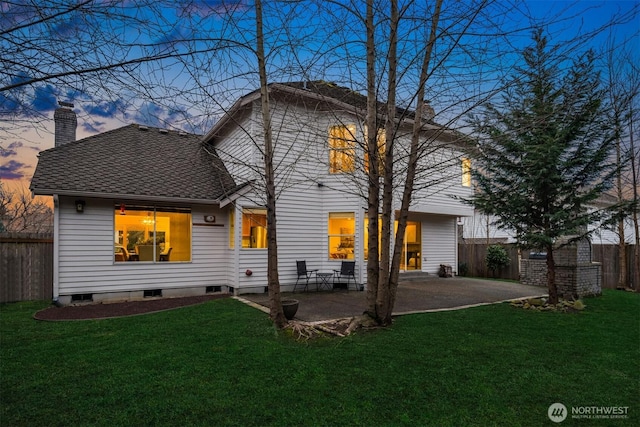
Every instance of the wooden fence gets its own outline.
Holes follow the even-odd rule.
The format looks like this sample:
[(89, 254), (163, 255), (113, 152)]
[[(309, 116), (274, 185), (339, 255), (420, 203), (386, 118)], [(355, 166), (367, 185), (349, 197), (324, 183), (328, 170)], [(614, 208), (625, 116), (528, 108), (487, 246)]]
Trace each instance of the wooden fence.
[[(603, 279), (602, 288), (616, 288), (618, 284), (618, 278), (620, 270), (619, 253), (619, 249), (618, 245), (592, 245), (592, 261), (601, 263)], [(633, 266), (634, 256), (634, 249), (635, 245), (627, 245), (626, 250), (627, 275), (627, 283), (632, 284), (634, 270)], [(638, 290), (640, 283), (633, 288)]]
[[(482, 244), (458, 244), (459, 256), (458, 274), (462, 274), (466, 266), (466, 276), (475, 277), (494, 277), (492, 272), (487, 269), (485, 261), (487, 251), (487, 247), (492, 245)], [(505, 248), (510, 259), (510, 262), (508, 266), (497, 271), (495, 276), (496, 278), (505, 279), (519, 280), (519, 252), (515, 245), (504, 244), (503, 247)]]
[(53, 239), (51, 234), (19, 233), (0, 233), (0, 303), (30, 300), (47, 300), (52, 299), (53, 293)]
[[(616, 288), (618, 283), (618, 277), (620, 269), (620, 265), (618, 256), (619, 248), (617, 245), (592, 245), (592, 261), (601, 263), (602, 267), (602, 288)], [(488, 244), (459, 244), (459, 264), (458, 268), (459, 274), (463, 267), (467, 270), (466, 275), (473, 277), (493, 277), (492, 272), (487, 270), (485, 260)], [(496, 273), (496, 278), (504, 279), (519, 280), (519, 252), (515, 245), (506, 244), (502, 246), (506, 249), (510, 259), (510, 264)], [(631, 284), (633, 279), (633, 267), (634, 245), (627, 245), (627, 263), (628, 283)], [(522, 256), (526, 258), (529, 256), (529, 251), (522, 251)]]

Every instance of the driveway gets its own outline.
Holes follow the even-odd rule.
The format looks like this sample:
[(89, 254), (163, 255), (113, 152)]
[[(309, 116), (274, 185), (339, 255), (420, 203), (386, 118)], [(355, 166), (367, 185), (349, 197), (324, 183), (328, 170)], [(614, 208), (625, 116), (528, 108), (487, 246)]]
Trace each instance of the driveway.
[[(516, 283), (459, 277), (441, 278), (434, 276), (417, 280), (405, 281), (399, 285), (395, 304), (394, 315), (462, 308), (474, 305), (493, 303), (527, 297), (546, 295), (546, 288), (527, 286)], [(282, 293), (282, 299), (296, 299), (301, 302), (295, 319), (306, 321), (318, 321), (361, 315), (366, 305), (366, 292), (338, 290), (314, 292)], [(240, 297), (263, 306), (268, 306), (268, 296), (264, 294), (248, 294)]]

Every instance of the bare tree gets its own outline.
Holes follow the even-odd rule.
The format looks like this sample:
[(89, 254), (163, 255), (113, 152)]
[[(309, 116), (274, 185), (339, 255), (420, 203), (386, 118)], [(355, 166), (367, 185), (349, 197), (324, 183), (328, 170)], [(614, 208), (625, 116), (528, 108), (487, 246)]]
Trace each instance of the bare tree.
[(256, 53), (260, 80), (261, 110), (264, 138), (264, 178), (266, 186), (267, 204), (267, 218), (268, 260), (267, 264), (268, 272), (268, 282), (270, 306), (270, 315), (276, 326), (282, 328), (287, 323), (284, 317), (280, 293), (280, 287), (278, 269), (278, 259), (276, 213), (276, 194), (274, 170), (274, 151), (272, 133), (268, 83), (265, 59), (262, 0), (256, 0)]
[(633, 178), (635, 174), (634, 155), (631, 144), (633, 136), (630, 130), (634, 112), (634, 106), (633, 102), (638, 96), (640, 89), (640, 81), (633, 66), (635, 52), (625, 51), (616, 45), (615, 40), (611, 39), (606, 54), (607, 72), (606, 91), (610, 107), (609, 111), (610, 119), (614, 125), (616, 144), (616, 163), (619, 168), (616, 175), (614, 190), (617, 202), (621, 206), (615, 218), (617, 223), (615, 226), (618, 239), (619, 270), (618, 287), (623, 288), (629, 287), (628, 276), (627, 253), (627, 245), (625, 231), (625, 223), (636, 209), (634, 204), (629, 207), (628, 201), (638, 202), (635, 199), (637, 191), (633, 191)]
[[(150, 119), (169, 126), (198, 131), (210, 125), (210, 115), (218, 110), (210, 98), (185, 84), (181, 76), (188, 71), (183, 64), (195, 65), (238, 46), (226, 27), (220, 28), (205, 24), (209, 21), (225, 18), (244, 8), (244, 1), (206, 2), (183, 2), (138, 0), (134, 2), (85, 0), (74, 2), (51, 0), (32, 2), (18, 0), (3, 3), (3, 18), (0, 24), (0, 102), (1, 138), (19, 138), (25, 123), (39, 131), (45, 131), (48, 116), (56, 107), (55, 98), (74, 101), (77, 109), (86, 106), (82, 119), (97, 123), (113, 110), (123, 116), (148, 105)], [(220, 69), (210, 67), (210, 77), (218, 83), (231, 77), (219, 75)]]
[[(459, 169), (451, 166), (459, 164), (461, 154), (443, 142), (442, 134), (447, 127), (434, 125), (431, 108), (426, 101), (450, 96), (445, 89), (447, 77), (453, 77), (457, 83), (477, 81), (478, 74), (450, 76), (449, 62), (458, 50), (464, 56), (465, 37), (472, 29), (483, 29), (486, 40), (478, 36), (473, 42), (484, 47), (496, 41), (498, 23), (490, 20), (480, 26), (476, 20), (484, 13), (487, 2), (476, 2), (461, 9), (452, 4), (445, 10), (441, 0), (426, 8), (421, 2), (387, 2), (367, 1), (365, 14), (361, 14), (356, 2), (334, 4), (329, 13), (336, 22), (349, 21), (352, 32), (342, 39), (348, 61), (344, 66), (350, 87), (366, 87), (367, 95), (365, 141), (362, 145), (368, 164), (360, 164), (359, 171), (366, 170), (366, 179), (362, 181), (358, 172), (353, 175), (352, 191), (367, 200), (368, 237), (367, 278), (367, 316), (384, 325), (390, 324), (397, 288), (406, 227), (412, 202), (441, 190), (445, 183), (459, 176)], [(493, 88), (481, 88), (471, 96), (463, 97), (442, 108), (440, 116), (450, 125)], [(352, 57), (358, 43), (365, 47), (364, 58)], [(362, 36), (355, 36), (350, 19), (362, 27)], [(380, 143), (376, 129), (382, 129), (384, 144)], [(359, 73), (359, 62), (366, 63), (366, 72)], [(496, 55), (497, 44), (486, 53)], [(456, 144), (465, 139), (460, 134)], [(394, 231), (394, 218), (398, 225)]]
[(34, 198), (29, 190), (23, 186), (15, 190), (9, 190), (0, 180), (0, 231), (38, 233), (51, 232), (53, 228), (53, 212), (51, 208), (44, 199), (40, 197)]

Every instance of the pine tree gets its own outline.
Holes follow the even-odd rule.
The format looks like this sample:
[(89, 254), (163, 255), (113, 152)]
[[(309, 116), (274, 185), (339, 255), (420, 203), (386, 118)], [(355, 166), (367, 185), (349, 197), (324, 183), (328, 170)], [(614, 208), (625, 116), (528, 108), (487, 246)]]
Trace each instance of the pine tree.
[(595, 69), (593, 52), (588, 52), (575, 59), (566, 70), (561, 69), (567, 62), (557, 50), (548, 46), (548, 40), (539, 29), (533, 36), (534, 45), (523, 50), (524, 65), (516, 70), (499, 104), (488, 103), (483, 107), (482, 114), (473, 118), (473, 126), (479, 137), (474, 174), (478, 187), (472, 202), (480, 212), (495, 216), (499, 227), (514, 231), (520, 247), (547, 251), (547, 281), (550, 303), (557, 303), (558, 295), (555, 279), (554, 250), (558, 248), (558, 241), (561, 236), (585, 237), (588, 224), (602, 219), (608, 211), (588, 209), (589, 204), (599, 197), (610, 185), (615, 172), (615, 162), (610, 161), (615, 142), (613, 128), (607, 123), (599, 74)]

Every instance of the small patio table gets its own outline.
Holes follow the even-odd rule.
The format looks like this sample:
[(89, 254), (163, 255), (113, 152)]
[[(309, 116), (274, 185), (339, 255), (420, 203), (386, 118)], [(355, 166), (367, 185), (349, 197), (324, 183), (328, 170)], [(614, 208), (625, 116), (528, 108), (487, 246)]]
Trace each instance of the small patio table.
[(332, 284), (331, 279), (333, 278), (334, 274), (335, 273), (323, 273), (319, 272), (315, 275), (319, 280), (319, 288), (321, 289), (325, 287), (328, 289), (332, 289)]

